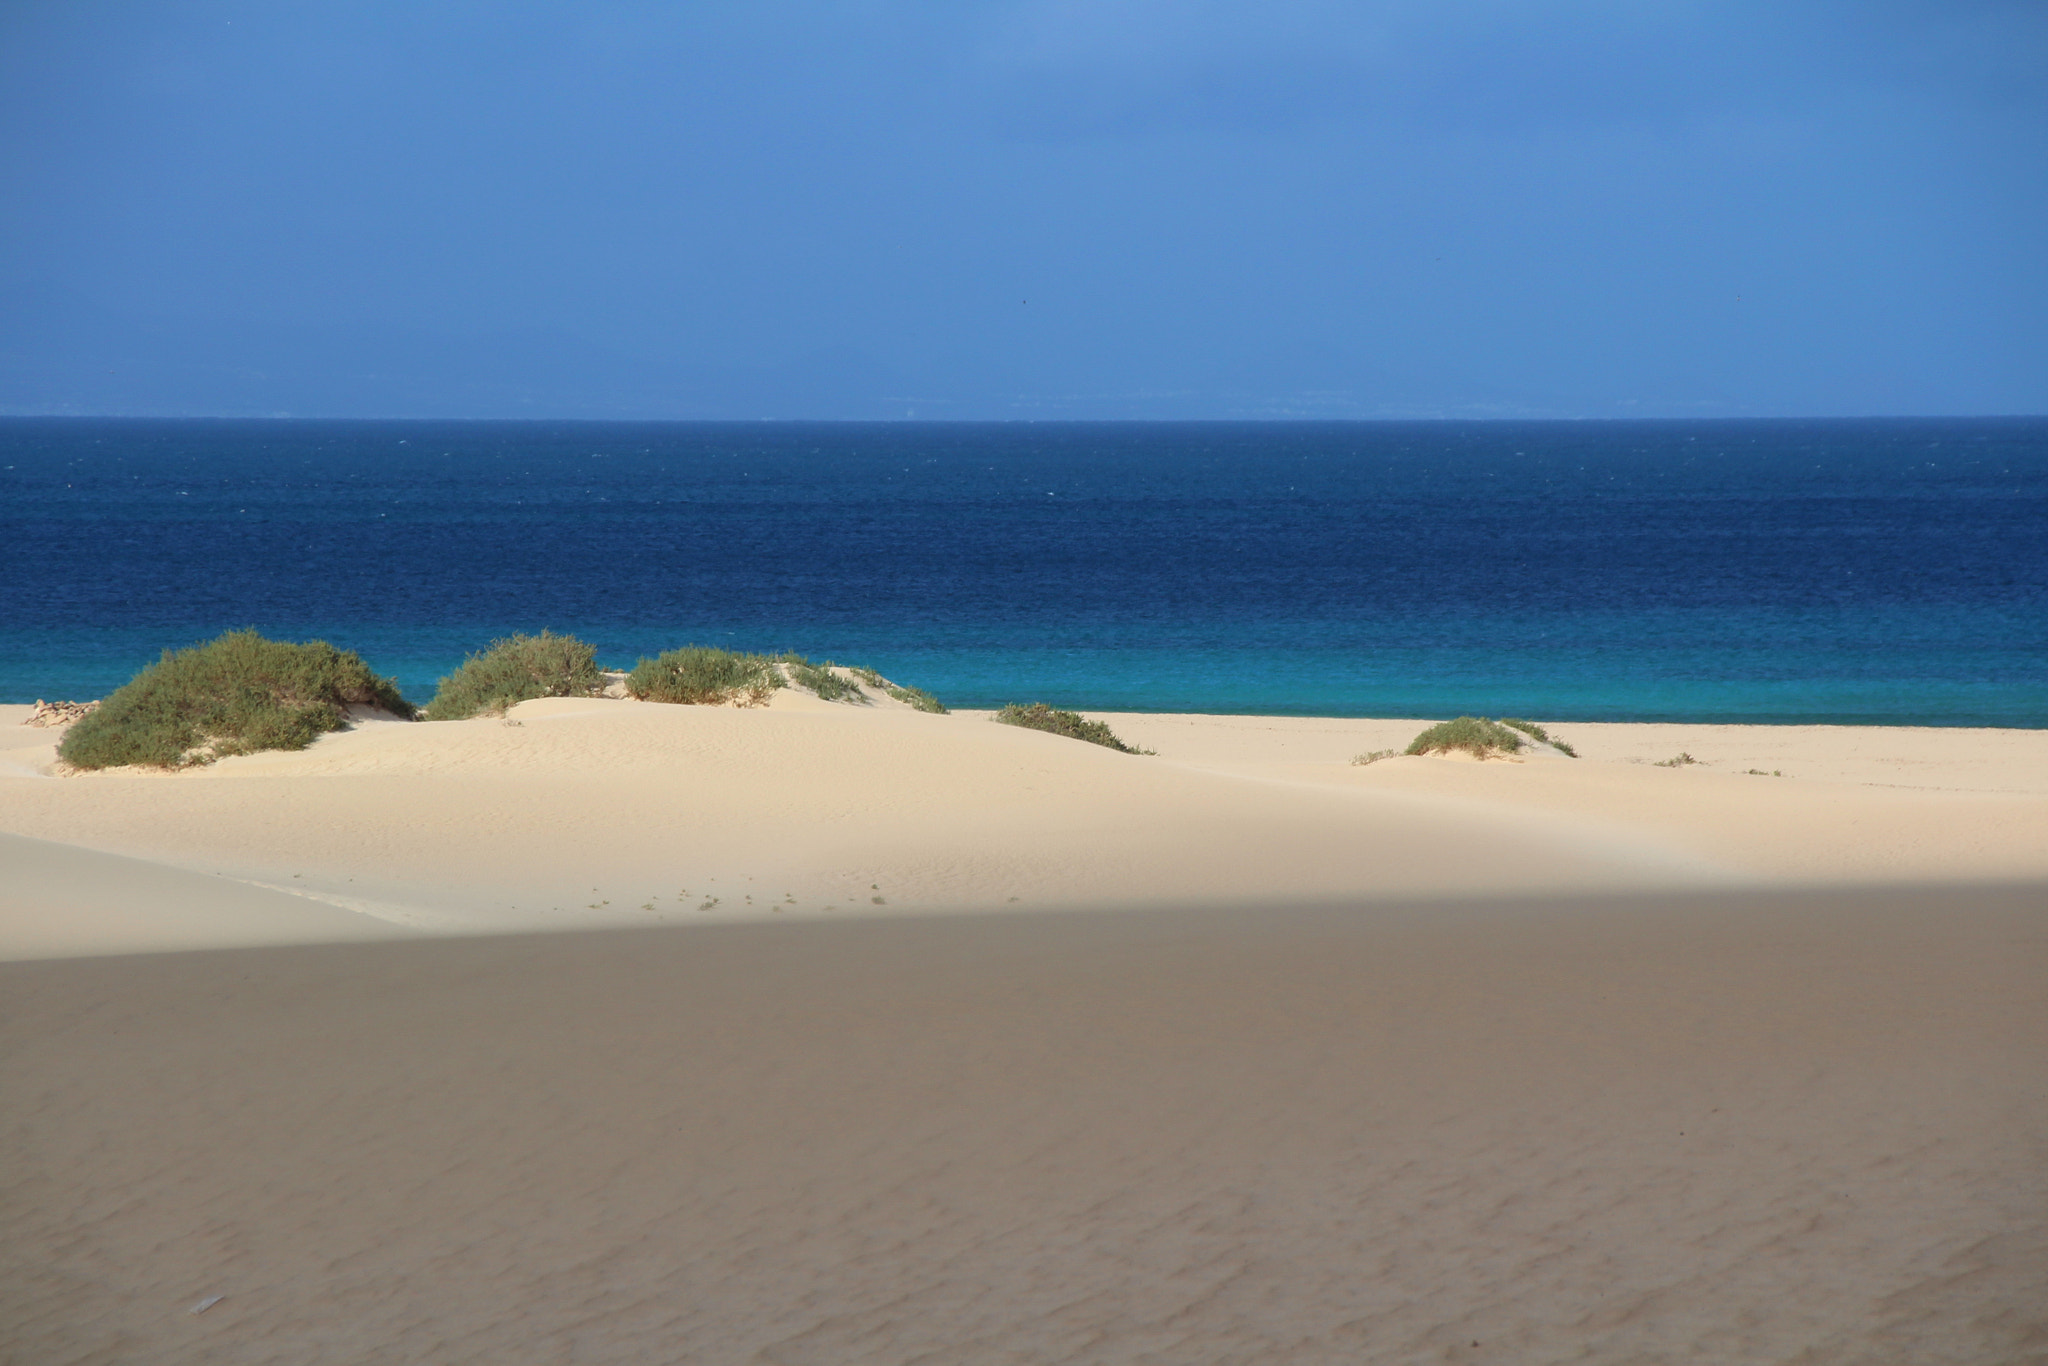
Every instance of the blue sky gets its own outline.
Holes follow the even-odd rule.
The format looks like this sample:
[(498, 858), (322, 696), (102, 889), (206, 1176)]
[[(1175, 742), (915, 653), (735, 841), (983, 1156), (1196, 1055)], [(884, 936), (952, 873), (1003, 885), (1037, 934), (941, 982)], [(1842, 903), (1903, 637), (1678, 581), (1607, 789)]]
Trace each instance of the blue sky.
[(785, 418), (1604, 417), (2048, 412), (2048, 8), (2041, 3), (1557, 3), (1094, 0), (1090, 3), (304, 4), (13, 2), (0, 19), (0, 413)]

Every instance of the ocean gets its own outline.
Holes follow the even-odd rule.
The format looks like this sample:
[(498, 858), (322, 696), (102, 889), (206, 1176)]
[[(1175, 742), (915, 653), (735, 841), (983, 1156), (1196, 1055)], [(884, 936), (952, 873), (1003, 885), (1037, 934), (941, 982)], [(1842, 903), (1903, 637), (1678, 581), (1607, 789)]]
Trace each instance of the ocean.
[(691, 641), (865, 664), (965, 708), (1035, 700), (1084, 709), (1438, 717), (1466, 712), (1537, 719), (2048, 726), (2048, 419), (1753, 421), (1076, 424), (769, 424), (0, 418), (0, 701), (103, 696), (160, 653), (241, 626), (353, 648), (420, 702), (469, 653), (508, 633), (549, 628), (590, 639), (609, 666)]

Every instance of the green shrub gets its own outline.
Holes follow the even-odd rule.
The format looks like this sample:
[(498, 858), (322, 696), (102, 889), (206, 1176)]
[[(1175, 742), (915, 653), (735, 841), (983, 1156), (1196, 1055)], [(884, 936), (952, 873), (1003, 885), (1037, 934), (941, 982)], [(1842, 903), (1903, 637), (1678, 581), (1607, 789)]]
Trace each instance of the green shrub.
[(1462, 716), (1431, 727), (1417, 736), (1406, 749), (1408, 755), (1417, 755), (1455, 750), (1467, 752), (1483, 759), (1496, 752), (1517, 753), (1523, 746), (1523, 736), (1515, 730), (1483, 717)]
[(594, 660), (594, 647), (576, 638), (543, 631), (537, 635), (517, 635), (495, 641), (485, 652), (470, 655), (456, 672), (440, 680), (436, 694), (424, 712), (428, 720), (454, 720), (505, 711), (519, 702), (543, 697), (596, 695), (606, 683)]
[(82, 770), (132, 764), (174, 768), (203, 764), (223, 756), (267, 750), (297, 750), (346, 724), (345, 706), (375, 706), (411, 720), (416, 709), (399, 694), (394, 680), (375, 675), (356, 653), (340, 651), (325, 642), (292, 643), (266, 639), (252, 629), (225, 634), (208, 643), (165, 654), (70, 727), (57, 752), (64, 761)]
[(755, 706), (765, 701), (775, 689), (784, 686), (784, 680), (773, 660), (761, 655), (738, 653), (719, 648), (687, 645), (650, 659), (642, 658), (626, 679), (626, 691), (634, 698), (667, 703), (717, 705), (733, 702)]
[(1351, 766), (1368, 766), (1381, 760), (1399, 755), (1401, 751), (1390, 749), (1384, 749), (1358, 754), (1351, 761)]
[(1553, 738), (1544, 727), (1539, 724), (1515, 718), (1501, 718), (1499, 724), (1516, 729), (1560, 751), (1569, 757), (1578, 758), (1575, 750), (1570, 744)]
[(1029, 728), (1084, 741), (1130, 754), (1148, 754), (1152, 752), (1127, 745), (1117, 737), (1105, 723), (1087, 720), (1075, 712), (1054, 709), (1044, 702), (1026, 706), (1007, 704), (992, 719), (1002, 723)]
[(1655, 762), (1652, 766), (1671, 768), (1676, 768), (1703, 763), (1687, 752), (1682, 752), (1668, 760)]

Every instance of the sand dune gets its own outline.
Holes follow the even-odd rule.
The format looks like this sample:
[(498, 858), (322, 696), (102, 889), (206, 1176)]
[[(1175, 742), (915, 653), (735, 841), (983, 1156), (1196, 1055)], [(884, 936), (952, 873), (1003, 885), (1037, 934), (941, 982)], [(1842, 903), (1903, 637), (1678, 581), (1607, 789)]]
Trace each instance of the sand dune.
[(15, 1362), (50, 1362), (996, 1362), (2039, 1362), (2047, 1358), (2048, 911), (2040, 890), (1709, 894), (1538, 902), (1002, 914), (285, 948), (0, 965), (9, 1191), (0, 1215), (0, 1311)]
[[(1138, 757), (987, 722), (985, 715), (928, 716), (895, 706), (864, 710), (785, 692), (764, 709), (673, 707), (606, 699), (528, 702), (509, 719), (415, 725), (367, 722), (298, 753), (245, 756), (179, 775), (117, 772), (51, 778), (55, 733), (0, 723), (0, 830), (298, 897), (304, 938), (326, 939), (336, 911), (358, 918), (353, 934), (453, 933), (929, 910), (1617, 891), (1756, 884), (2048, 879), (2048, 733), (1761, 727), (1567, 727), (1586, 757), (1512, 763), (1405, 757), (1354, 768), (1353, 754), (1405, 744), (1424, 722), (1115, 716), (1115, 726), (1159, 755)], [(115, 951), (122, 945), (85, 921), (70, 942), (16, 878), (0, 894), (0, 957)], [(177, 933), (187, 945), (250, 943), (235, 916), (212, 931), (181, 901)], [(1644, 760), (1693, 749), (1704, 765), (1660, 770)], [(5, 925), (37, 924), (17, 941)]]
[[(1328, 762), (1333, 752), (1402, 748), (1426, 722), (1236, 717), (1117, 716), (1115, 724), (1187, 766), (1272, 780), (1365, 786), (1378, 793), (1450, 797), (1469, 810), (1540, 810), (1555, 818), (1618, 830), (1752, 877), (1809, 884), (2024, 880), (2048, 877), (2048, 731), (1954, 728), (1573, 723), (1554, 727), (1579, 752), (1577, 761), (1539, 754), (1522, 763), (1400, 758), (1349, 771)], [(1682, 753), (1700, 761), (1680, 767), (1657, 767)]]
[(1405, 743), (1422, 722), (1117, 715), (1112, 723), (1158, 756), (1138, 758), (960, 715), (857, 709), (786, 695), (758, 711), (552, 700), (497, 721), (362, 724), (299, 753), (244, 756), (193, 773), (54, 775), (53, 734), (0, 723), (0, 959), (0, 1105), (9, 1175), (0, 1211), (0, 1362), (492, 1362), (2048, 1362), (2048, 734), (1800, 728), (1561, 726), (1585, 758), (1348, 760)]

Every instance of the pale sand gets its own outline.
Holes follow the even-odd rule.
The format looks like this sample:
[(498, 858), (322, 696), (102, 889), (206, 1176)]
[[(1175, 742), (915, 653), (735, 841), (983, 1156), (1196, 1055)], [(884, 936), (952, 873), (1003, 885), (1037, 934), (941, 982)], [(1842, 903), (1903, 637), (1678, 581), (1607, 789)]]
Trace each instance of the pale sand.
[[(1423, 722), (1111, 716), (1120, 733), (1161, 753), (1138, 758), (961, 716), (853, 710), (786, 694), (762, 711), (551, 701), (517, 708), (519, 723), (364, 724), (299, 754), (248, 756), (193, 773), (50, 776), (55, 738), (0, 708), (0, 958), (0, 996), (0, 1362), (948, 1362), (2048, 1362), (2048, 735), (2032, 732), (1560, 725), (1585, 759), (1347, 761), (1407, 741)], [(625, 924), (653, 928), (507, 938), (480, 933)], [(1685, 748), (1705, 767), (1648, 767)]]
[(2048, 910), (2039, 889), (1684, 894), (1601, 900), (936, 916), (73, 959), (0, 965), (0, 1101), (8, 1179), (0, 1213), (0, 1360), (24, 1363), (1140, 1363), (2041, 1363), (2048, 1355)]
[(0, 834), (0, 923), (9, 959), (31, 959), (97, 953), (151, 953), (218, 946), (347, 941), (389, 937), (389, 926), (358, 913), (286, 893), (63, 844)]
[[(606, 699), (526, 703), (505, 722), (364, 723), (299, 753), (237, 757), (196, 772), (50, 776), (58, 733), (19, 726), (28, 707), (0, 707), (0, 832), (174, 869), (159, 894), (138, 902), (136, 864), (91, 864), (47, 846), (0, 845), (0, 905), (0, 958), (337, 938), (974, 909), (1666, 890), (1710, 886), (2048, 881), (2048, 731), (1559, 725), (1586, 757), (1486, 763), (1406, 756), (1355, 768), (1353, 754), (1404, 745), (1425, 722), (1112, 715), (1125, 737), (1160, 752), (1143, 758), (992, 723), (982, 714), (927, 716), (893, 704), (863, 710), (786, 691), (763, 709), (675, 707)], [(200, 908), (205, 886), (234, 887), (217, 914)], [(1707, 763), (1678, 770), (1649, 766), (1683, 749)]]

